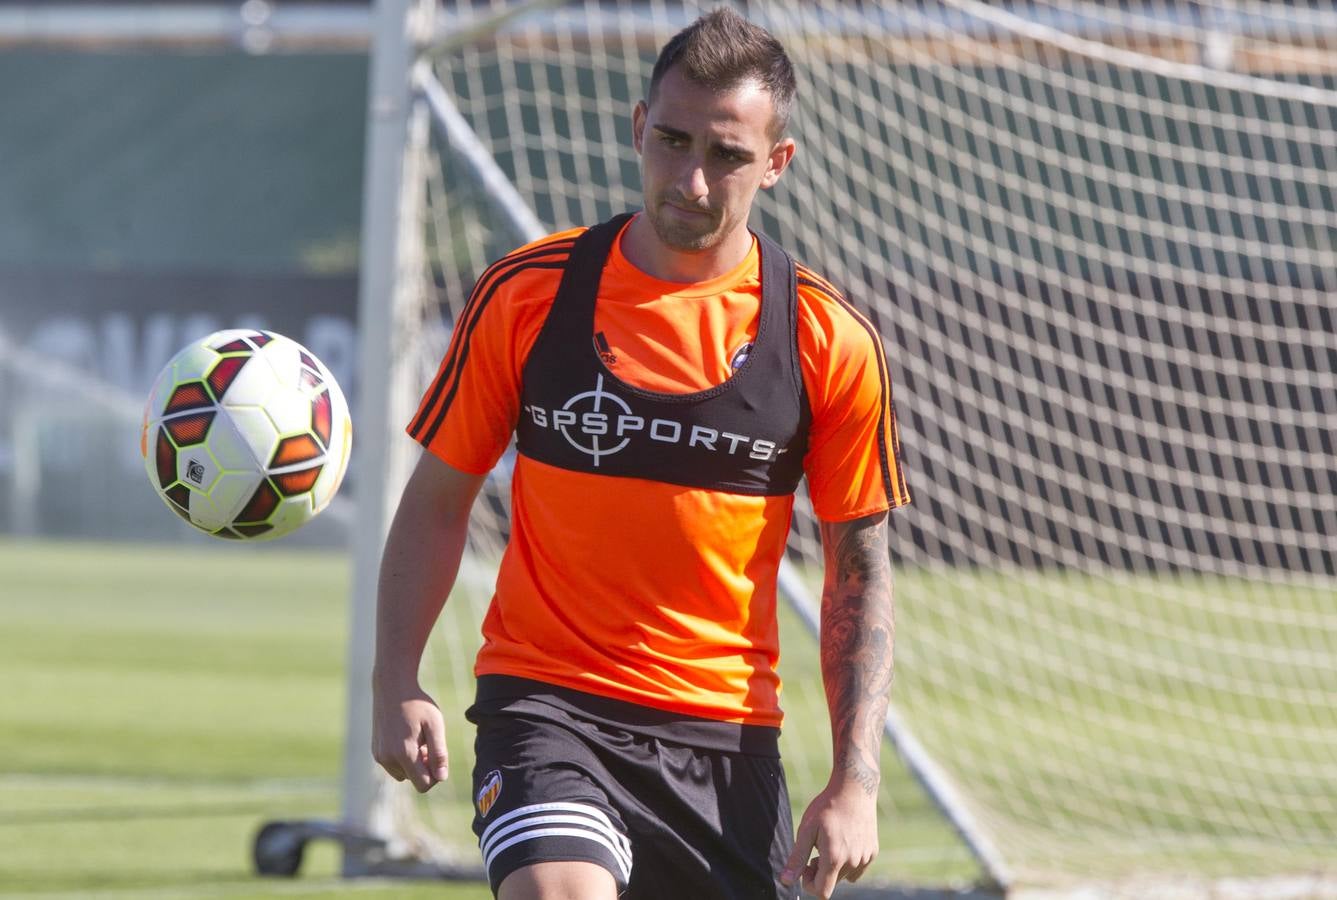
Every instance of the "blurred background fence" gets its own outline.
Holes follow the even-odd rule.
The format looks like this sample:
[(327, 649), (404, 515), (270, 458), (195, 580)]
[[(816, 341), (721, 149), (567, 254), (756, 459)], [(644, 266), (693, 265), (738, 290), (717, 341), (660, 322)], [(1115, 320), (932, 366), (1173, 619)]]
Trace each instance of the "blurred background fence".
[[(218, 325), (268, 325), (307, 343), (356, 398), (355, 313), (370, 9), (361, 3), (0, 4), (0, 431), (0, 528), (11, 532), (162, 537), (180, 534), (140, 488), (127, 416), (174, 347)], [(894, 80), (870, 81), (859, 58), (819, 72), (811, 105), (852, 105), (849, 132), (808, 134), (809, 167), (828, 153), (851, 168), (835, 175), (845, 195), (878, 198), (867, 173), (920, 178), (928, 207), (1007, 211), (972, 242), (936, 235), (895, 208), (872, 208), (844, 216), (855, 256), (830, 261), (847, 282), (891, 298), (887, 308), (929, 322), (919, 284), (986, 320), (997, 314), (996, 284), (1067, 317), (1124, 316), (1118, 327), (1147, 338), (1200, 316), (1283, 323), (1319, 334), (1337, 329), (1331, 303), (1288, 300), (1333, 296), (1333, 213), (1331, 109), (1214, 84), (1119, 68), (956, 11), (952, 4), (878, 8), (852, 2), (813, 8), (829, 18), (831, 41), (865, 20), (914, 51), (892, 61)], [(1027, 24), (1094, 41), (1320, 90), (1334, 88), (1332, 14), (1327, 4), (1150, 4), (1002, 4)], [(539, 143), (505, 146), (497, 160), (530, 187), (536, 215), (553, 228), (606, 215), (627, 202), (616, 186), (637, 182), (634, 158), (590, 168)], [(978, 562), (980, 551), (1025, 557), (1024, 535), (1062, 532), (1072, 503), (1055, 488), (1055, 516), (978, 496), (991, 514), (969, 541), (927, 548), (933, 536), (910, 525), (914, 544), (947, 562)], [(1071, 452), (1064, 465), (1099, 470), (1106, 445), (1157, 472), (1175, 453), (1151, 433), (1174, 434), (1184, 403), (1112, 401), (1129, 419)], [(1322, 408), (1322, 384), (1290, 377), (1291, 389), (1251, 401), (1232, 373), (1212, 371), (1211, 353), (1167, 359), (1157, 376), (1173, 387), (1202, 384), (1208, 402), (1301, 413)], [(451, 75), (473, 103), (517, 85), (530, 108), (478, 110), (484, 134), (543, 112), (542, 76), (551, 59), (514, 71), (476, 56)], [(1331, 540), (1297, 550), (1271, 539), (1221, 542), (1199, 534), (1192, 553), (1335, 572)], [(1074, 553), (1131, 565), (1137, 552), (1116, 537), (1128, 530), (1169, 541), (1165, 519), (1132, 507), (1110, 524), (1113, 540), (1091, 533)], [(899, 366), (904, 424), (912, 433), (931, 432), (941, 402), (932, 374), (945, 359), (926, 368)], [(476, 231), (447, 252), (441, 276), (467, 283), (483, 261), (505, 251), (513, 235)], [(1278, 370), (1332, 369), (1330, 343), (1285, 357), (1244, 341), (1235, 355)], [(1281, 499), (1296, 480), (1331, 491), (1333, 474), (1325, 468), (1277, 469), (1263, 461), (1246, 476)], [(929, 122), (939, 104), (957, 102), (983, 123), (971, 146), (953, 144), (960, 121)], [(586, 117), (573, 132), (618, 141), (608, 110), (575, 105), (567, 113)], [(87, 404), (60, 379), (63, 365), (92, 376), (89, 393), (124, 400), (110, 416), (104, 403)], [(611, 72), (605, 100), (630, 105), (639, 94), (637, 65)], [(446, 4), (437, 30), (443, 35), (503, 4)], [(1014, 350), (982, 333), (970, 348), (992, 367), (1015, 368)], [(1065, 239), (1055, 236), (1089, 217), (1072, 192), (1109, 202), (1111, 217)], [(1328, 518), (1277, 500), (1256, 508), (1327, 529)], [(1152, 362), (1112, 350), (1100, 367), (1137, 378)], [(758, 225), (783, 235), (790, 204), (763, 207)], [(871, 310), (888, 339), (917, 354), (907, 329)], [(562, 182), (578, 170), (583, 189), (568, 200), (532, 185)], [(1047, 205), (999, 174), (1047, 185), (1060, 202)], [(918, 501), (939, 522), (954, 515), (943, 495), (926, 492)], [(1158, 501), (1188, 512), (1202, 500), (1164, 487)], [(821, 92), (863, 78), (871, 93), (861, 100)], [(1045, 377), (1081, 384), (1086, 376), (1061, 360)], [(874, 154), (901, 141), (896, 158), (919, 168), (912, 176)], [(980, 466), (1001, 472), (1007, 455), (976, 446)], [(1108, 293), (1155, 303), (1152, 314), (1103, 300)], [(946, 46), (950, 32), (983, 37), (969, 52)], [(1232, 152), (1249, 161), (1235, 172), (1212, 159)], [(990, 434), (1004, 444), (1027, 440), (1021, 428)], [(925, 458), (921, 468), (933, 483), (951, 477)], [(925, 129), (931, 140), (901, 136), (902, 123)], [(1062, 121), (1089, 114), (1085, 136)], [(1216, 286), (1181, 273), (1221, 273)], [(1254, 427), (1285, 429), (1285, 413)], [(338, 543), (337, 528), (305, 538)]]
[[(5, 4), (0, 4), (0, 317), (0, 530), (14, 533), (157, 539), (195, 539), (164, 518), (144, 488), (135, 435), (139, 407), (157, 370), (186, 342), (219, 327), (250, 325), (274, 328), (305, 343), (355, 392), (355, 322), (366, 86), (367, 7), (351, 4), (313, 9), (355, 35), (333, 39), (314, 26), (293, 53), (254, 38), (238, 5)], [(296, 540), (343, 544), (343, 528), (322, 523)]]

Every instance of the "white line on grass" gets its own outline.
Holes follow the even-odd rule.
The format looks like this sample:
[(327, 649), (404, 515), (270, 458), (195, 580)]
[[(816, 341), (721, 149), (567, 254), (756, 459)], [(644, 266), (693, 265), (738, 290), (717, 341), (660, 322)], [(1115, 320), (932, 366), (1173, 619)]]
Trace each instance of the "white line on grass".
[(0, 773), (0, 790), (6, 787), (65, 787), (89, 790), (116, 790), (153, 788), (177, 790), (206, 790), (253, 791), (271, 793), (303, 793), (313, 791), (329, 791), (338, 787), (338, 777), (311, 778), (214, 779), (180, 776), (55, 774), (51, 773)]

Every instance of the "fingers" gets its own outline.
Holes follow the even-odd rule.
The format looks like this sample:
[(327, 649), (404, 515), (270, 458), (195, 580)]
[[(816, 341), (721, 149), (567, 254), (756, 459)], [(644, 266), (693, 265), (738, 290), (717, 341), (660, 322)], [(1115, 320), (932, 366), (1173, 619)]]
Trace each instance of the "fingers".
[(860, 878), (876, 856), (876, 847), (860, 849), (857, 843), (851, 844), (839, 833), (827, 833), (817, 824), (804, 823), (800, 825), (794, 847), (781, 873), (781, 880), (787, 887), (799, 882), (805, 893), (825, 899), (831, 897), (839, 881), (844, 880), (852, 882)]
[(424, 723), (419, 746), (420, 759), (433, 783), (446, 781), (449, 773), (449, 761), (443, 728), (439, 724), (429, 721)]
[(806, 876), (806, 869), (809, 858), (816, 845), (817, 827), (805, 819), (801, 822), (797, 832), (795, 844), (781, 873), (781, 880), (784, 885), (791, 886), (798, 880), (801, 872)]
[(844, 863), (838, 863), (834, 857), (829, 861), (817, 857), (809, 866), (805, 875), (804, 886), (806, 890), (824, 899), (832, 896), (838, 883), (843, 880), (852, 883), (859, 880), (873, 861), (874, 854), (865, 854)]
[(392, 778), (396, 781), (403, 782), (406, 778), (406, 773), (398, 754), (382, 740), (380, 735), (373, 735), (372, 755), (377, 764)]
[(446, 749), (444, 724), (436, 707), (430, 700), (426, 704), (410, 702), (385, 708), (373, 723), (373, 757), (389, 776), (397, 781), (408, 781), (421, 793), (448, 777), (448, 754)]
[(858, 881), (870, 866), (878, 854), (878, 850), (875, 846), (870, 852), (866, 852), (861, 859), (851, 864), (846, 866), (846, 870), (842, 877), (845, 880), (852, 883)]
[(803, 887), (806, 891), (825, 900), (830, 897), (840, 877), (843, 867), (834, 863), (830, 857), (818, 855), (804, 871)]
[(422, 744), (418, 741), (409, 741), (404, 743), (400, 752), (411, 761), (405, 768), (407, 779), (419, 793), (425, 793), (436, 783), (429, 771)]
[(427, 783), (425, 763), (420, 762), (419, 746), (413, 741), (406, 741), (397, 744), (389, 751), (379, 750), (373, 752), (373, 756), (382, 769), (397, 782), (409, 781), (418, 791), (424, 791), (431, 785)]
[(404, 741), (403, 749), (412, 763), (407, 769), (408, 779), (419, 793), (424, 793), (448, 777), (448, 755), (445, 743), (443, 723), (438, 718), (428, 717), (420, 723), (416, 740)]

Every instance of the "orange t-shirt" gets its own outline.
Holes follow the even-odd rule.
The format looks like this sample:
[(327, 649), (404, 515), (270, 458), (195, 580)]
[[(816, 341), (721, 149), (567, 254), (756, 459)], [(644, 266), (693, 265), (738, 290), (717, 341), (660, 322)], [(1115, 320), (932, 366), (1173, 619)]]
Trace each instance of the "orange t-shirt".
[[(520, 455), (512, 479), (512, 534), (502, 561), (474, 672), (518, 676), (679, 713), (738, 723), (780, 725), (776, 580), (790, 525), (793, 497), (744, 495), (646, 480), (569, 471)], [(458, 470), (487, 473), (506, 451), (519, 418), (524, 363), (547, 317), (578, 227), (519, 248), (490, 267), (477, 282), (441, 366), (407, 431), (431, 452)], [(821, 519), (842, 522), (909, 503), (899, 459), (898, 440), (884, 349), (873, 328), (824, 279), (799, 265), (799, 362), (812, 415), (804, 469), (815, 511)], [(622, 254), (618, 237), (600, 281), (591, 346), (623, 383), (662, 393), (695, 393), (728, 380), (755, 336), (761, 307), (758, 246), (732, 271), (703, 283), (685, 284), (657, 280), (635, 268)]]

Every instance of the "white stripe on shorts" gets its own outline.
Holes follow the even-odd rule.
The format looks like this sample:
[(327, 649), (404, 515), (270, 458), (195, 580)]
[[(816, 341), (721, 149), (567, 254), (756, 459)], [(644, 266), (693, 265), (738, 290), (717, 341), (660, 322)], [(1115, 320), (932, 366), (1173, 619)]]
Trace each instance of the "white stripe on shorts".
[(631, 867), (630, 841), (614, 827), (605, 813), (593, 805), (557, 802), (529, 805), (507, 812), (489, 825), (480, 839), (480, 848), (484, 856), (485, 867), (489, 868), (496, 856), (507, 848), (524, 841), (546, 836), (568, 836), (589, 839), (605, 847), (612, 853), (625, 881), (629, 880)]

